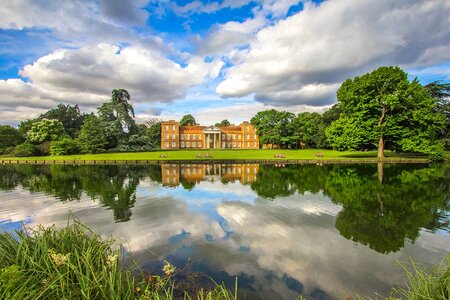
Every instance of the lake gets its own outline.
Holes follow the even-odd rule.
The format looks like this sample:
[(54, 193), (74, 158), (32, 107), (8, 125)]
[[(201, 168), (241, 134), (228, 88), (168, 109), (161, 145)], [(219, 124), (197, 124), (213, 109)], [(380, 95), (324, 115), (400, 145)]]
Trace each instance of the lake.
[(104, 236), (112, 236), (120, 238), (129, 256), (136, 260), (143, 269), (154, 274), (161, 273), (162, 260), (166, 259), (187, 274), (200, 274), (197, 284), (207, 283), (204, 274), (233, 289), (236, 276), (238, 280), (240, 299), (294, 299), (301, 294), (310, 299), (342, 299), (356, 294), (374, 296), (375, 292), (387, 296), (391, 287), (402, 282), (403, 271), (397, 262), (413, 260), (422, 265), (438, 264), (450, 249), (450, 165), (393, 164), (325, 165), (192, 164), (188, 165), (167, 164), (163, 165), (70, 166), (66, 165), (0, 165), (0, 227), (8, 232), (18, 229), (23, 225), (65, 226), (70, 218), (69, 214)]

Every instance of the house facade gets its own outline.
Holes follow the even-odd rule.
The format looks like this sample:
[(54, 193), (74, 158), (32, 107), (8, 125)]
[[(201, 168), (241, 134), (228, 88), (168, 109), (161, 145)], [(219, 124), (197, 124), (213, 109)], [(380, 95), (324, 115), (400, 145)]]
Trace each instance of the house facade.
[(259, 149), (259, 139), (253, 126), (248, 122), (244, 122), (237, 126), (231, 125), (226, 127), (204, 126), (194, 125), (180, 126), (178, 122), (172, 120), (168, 121), (162, 121), (161, 136), (161, 149)]

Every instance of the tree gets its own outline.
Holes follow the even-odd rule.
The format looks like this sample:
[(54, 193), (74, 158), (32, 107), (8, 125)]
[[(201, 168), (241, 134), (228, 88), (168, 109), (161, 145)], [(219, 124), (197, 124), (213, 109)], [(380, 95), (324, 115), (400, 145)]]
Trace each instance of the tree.
[(231, 123), (226, 119), (223, 120), (219, 123), (217, 123), (213, 126), (220, 127), (225, 127), (230, 126)]
[(442, 113), (446, 115), (447, 119), (446, 125), (440, 133), (439, 135), (439, 139), (443, 140), (445, 144), (447, 151), (450, 147), (450, 83), (442, 83), (442, 81), (435, 81), (423, 86), (435, 100), (436, 108), (437, 111)]
[(33, 123), (30, 129), (27, 133), (27, 140), (35, 144), (40, 144), (46, 141), (52, 141), (62, 139), (65, 135), (64, 127), (60, 121), (53, 119), (43, 119)]
[(78, 139), (79, 147), (83, 153), (100, 153), (106, 151), (106, 147), (108, 143), (107, 135), (103, 124), (99, 118), (92, 114), (85, 119), (84, 125), (82, 125)]
[(158, 148), (160, 147), (161, 139), (161, 120), (157, 119), (153, 119), (145, 122), (144, 124), (146, 127), (145, 131), (144, 129), (145, 134), (149, 139), (154, 148)]
[(322, 120), (322, 116), (318, 113), (313, 113), (305, 112), (297, 115), (295, 122), (295, 128), (298, 138), (298, 140), (302, 148), (304, 147), (313, 148), (322, 148), (326, 147), (325, 126)]
[(0, 125), (0, 153), (4, 152), (7, 148), (16, 146), (24, 141), (18, 130), (11, 126), (7, 125)]
[(188, 115), (183, 116), (179, 124), (180, 126), (195, 125), (197, 124), (195, 118), (190, 114), (186, 114)]
[(72, 138), (76, 136), (80, 129), (87, 115), (85, 114), (81, 114), (80, 110), (78, 105), (73, 106), (69, 105), (60, 104), (56, 107), (39, 116), (39, 119), (55, 119), (60, 121), (63, 125), (65, 132)]
[(99, 118), (102, 123), (102, 125), (105, 129), (108, 139), (108, 148), (115, 148), (122, 142), (126, 141), (128, 136), (136, 133), (137, 127), (136, 127), (134, 110), (131, 104), (129, 103), (130, 99), (129, 93), (123, 89), (115, 89), (112, 91), (111, 102), (103, 103), (98, 110)]
[(278, 111), (274, 109), (258, 112), (251, 120), (251, 124), (255, 126), (261, 144), (274, 144), (281, 148), (282, 147), (289, 147), (296, 144), (298, 140), (298, 136), (295, 135), (295, 123), (293, 122), (295, 118), (295, 114), (284, 111)]
[(50, 154), (53, 155), (66, 155), (75, 154), (79, 153), (79, 146), (77, 142), (77, 141), (67, 137), (62, 139), (58, 141), (52, 141), (50, 145)]
[(363, 149), (372, 146), (378, 147), (378, 158), (383, 159), (385, 146), (394, 150), (409, 152), (431, 153), (442, 150), (442, 144), (434, 144), (438, 131), (445, 125), (445, 117), (434, 110), (434, 100), (416, 79), (409, 83), (406, 73), (397, 67), (382, 67), (374, 71), (353, 79), (348, 79), (342, 84), (337, 93), (338, 106), (343, 110), (339, 119), (331, 124), (326, 130), (326, 136), (333, 147), (340, 150), (347, 149)]

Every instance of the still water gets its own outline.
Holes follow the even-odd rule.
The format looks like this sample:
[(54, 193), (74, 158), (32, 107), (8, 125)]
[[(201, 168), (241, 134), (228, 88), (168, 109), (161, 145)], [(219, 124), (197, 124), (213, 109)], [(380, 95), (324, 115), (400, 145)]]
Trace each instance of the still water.
[(373, 296), (375, 292), (387, 295), (391, 286), (402, 282), (402, 270), (396, 262), (414, 260), (423, 265), (439, 263), (450, 249), (450, 165), (322, 165), (289, 165), (283, 166), (247, 164), (207, 165), (194, 164), (188, 165), (136, 166), (72, 166), (50, 165), (12, 165), (0, 166), (0, 227), (8, 232), (18, 229), (23, 225), (66, 226), (69, 213), (102, 235), (119, 237), (130, 254), (150, 273), (159, 273), (163, 258), (188, 272), (207, 275), (219, 282), (223, 281), (232, 289), (237, 275), (241, 299), (294, 299), (301, 294), (310, 299), (326, 299), (345, 298), (355, 294)]

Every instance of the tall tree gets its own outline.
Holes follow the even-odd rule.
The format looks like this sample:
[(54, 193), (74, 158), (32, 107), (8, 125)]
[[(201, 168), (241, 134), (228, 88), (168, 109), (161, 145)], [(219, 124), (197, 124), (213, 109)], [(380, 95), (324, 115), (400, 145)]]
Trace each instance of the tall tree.
[(32, 124), (30, 131), (27, 132), (27, 140), (35, 144), (40, 144), (46, 141), (53, 141), (61, 139), (65, 136), (64, 127), (60, 121), (53, 119), (43, 119)]
[(342, 84), (337, 93), (338, 104), (343, 110), (339, 119), (331, 124), (326, 131), (327, 138), (335, 149), (358, 149), (365, 148), (369, 145), (378, 145), (378, 158), (383, 159), (385, 146), (388, 145), (391, 149), (412, 152), (431, 153), (442, 150), (442, 144), (434, 144), (438, 132), (445, 124), (445, 117), (434, 110), (434, 100), (416, 79), (409, 83), (406, 73), (397, 67), (383, 67), (355, 79), (348, 79)]
[(321, 148), (326, 147), (325, 126), (322, 120), (322, 116), (318, 113), (313, 113), (305, 112), (297, 115), (295, 122), (296, 126), (296, 130), (301, 147), (316, 148)]
[(182, 126), (192, 125), (196, 125), (196, 121), (194, 117), (190, 114), (186, 114), (188, 115), (184, 115), (180, 121), (179, 125)]
[(295, 134), (295, 123), (293, 122), (295, 118), (295, 114), (284, 111), (278, 111), (274, 109), (258, 112), (251, 120), (251, 124), (255, 126), (261, 144), (269, 144), (276, 145), (279, 147), (289, 147), (296, 144), (298, 138)]
[(109, 143), (108, 148), (115, 148), (122, 142), (127, 139), (128, 136), (136, 133), (137, 129), (135, 119), (134, 109), (130, 103), (130, 95), (125, 89), (115, 89), (112, 91), (111, 102), (103, 103), (98, 110), (100, 120), (107, 134)]
[(20, 134), (18, 130), (11, 126), (7, 125), (0, 125), (0, 153), (2, 153), (5, 149), (9, 147), (13, 147), (23, 142), (24, 140)]
[(84, 123), (81, 128), (78, 139), (78, 141), (80, 148), (83, 153), (100, 153), (106, 151), (106, 147), (108, 143), (107, 134), (101, 120), (93, 114), (91, 114), (86, 118)]
[(446, 125), (439, 135), (439, 138), (444, 141), (446, 149), (450, 149), (450, 83), (444, 83), (441, 81), (435, 81), (423, 86), (429, 92), (430, 96), (434, 98), (436, 103), (436, 108), (438, 112), (441, 112), (446, 115), (447, 119)]

